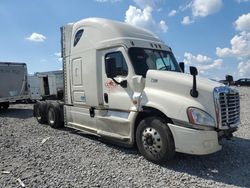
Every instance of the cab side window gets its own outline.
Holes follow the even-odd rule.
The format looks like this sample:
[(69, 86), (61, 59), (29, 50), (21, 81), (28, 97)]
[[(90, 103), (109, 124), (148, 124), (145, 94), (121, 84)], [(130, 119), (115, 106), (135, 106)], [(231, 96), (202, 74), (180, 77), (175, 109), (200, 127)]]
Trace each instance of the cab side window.
[(126, 62), (122, 53), (118, 51), (116, 52), (114, 52), (106, 54), (105, 59), (114, 58), (116, 62), (116, 71), (118, 76), (127, 76), (128, 74), (128, 68)]

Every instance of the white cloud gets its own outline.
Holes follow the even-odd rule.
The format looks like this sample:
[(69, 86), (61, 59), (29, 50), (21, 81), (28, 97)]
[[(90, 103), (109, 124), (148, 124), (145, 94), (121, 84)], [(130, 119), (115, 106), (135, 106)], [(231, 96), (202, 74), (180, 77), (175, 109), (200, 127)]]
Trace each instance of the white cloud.
[(140, 9), (130, 5), (125, 15), (125, 22), (130, 24), (133, 25), (145, 28), (153, 31), (154, 30), (157, 28), (163, 30), (161, 31), (166, 32), (168, 28), (165, 22), (166, 21), (161, 20), (158, 24), (153, 18), (152, 13), (153, 9), (149, 6), (148, 6), (144, 9)]
[(159, 24), (160, 29), (164, 32), (167, 32), (168, 28), (168, 27), (165, 22), (166, 21), (161, 20)]
[(191, 20), (189, 16), (185, 16), (181, 22), (183, 25), (188, 25), (194, 22), (194, 20)]
[(216, 54), (220, 57), (233, 57), (241, 61), (239, 62), (238, 67), (238, 75), (241, 76), (250, 76), (250, 13), (246, 14), (244, 14), (238, 17), (238, 19), (234, 22), (235, 28), (236, 30), (240, 31), (240, 33), (234, 36), (230, 41), (231, 47), (222, 48), (218, 47), (216, 49)]
[(175, 16), (177, 12), (176, 10), (171, 10), (168, 15), (170, 17)]
[(201, 74), (206, 75), (208, 74), (208, 71), (216, 69), (220, 69), (223, 63), (223, 61), (222, 59), (218, 59), (214, 60), (211, 58), (207, 56), (199, 54), (197, 55), (196, 56), (191, 53), (185, 52), (184, 55), (184, 60), (183, 60), (187, 65), (192, 66), (196, 66), (198, 70)]
[(144, 9), (145, 8), (149, 6), (150, 7), (155, 8), (153, 9), (161, 7), (165, 2), (165, 0), (134, 0), (134, 1), (139, 7)]
[(35, 42), (44, 42), (46, 38), (44, 35), (37, 33), (33, 33), (28, 37), (25, 39)]
[(244, 14), (239, 17), (235, 22), (235, 24), (236, 30), (243, 31), (250, 31), (250, 13), (246, 14)]
[(179, 6), (179, 10), (182, 11), (184, 11), (192, 7), (192, 5), (193, 1), (188, 1), (190, 2), (186, 2), (185, 4)]
[(53, 54), (57, 57), (57, 59), (60, 63), (62, 61), (61, 54), (60, 52), (57, 52)]
[(222, 0), (193, 0), (192, 6), (192, 15), (195, 17), (205, 17), (214, 13), (218, 12), (221, 8), (223, 4)]
[(221, 59), (217, 59), (213, 61), (213, 63), (205, 65), (197, 65), (198, 70), (205, 71), (213, 69), (220, 69), (223, 63), (223, 60)]
[(231, 48), (223, 48), (217, 47), (216, 50), (216, 54), (220, 57), (235, 57), (238, 59), (243, 59), (250, 58), (250, 32), (246, 32), (244, 31), (239, 34), (240, 35), (236, 35), (231, 39), (230, 44), (231, 42)]
[(221, 0), (190, 0), (190, 1), (183, 5), (179, 6), (179, 11), (184, 11), (191, 8), (192, 14), (191, 16), (185, 16), (181, 22), (183, 25), (187, 25), (195, 22), (198, 18), (205, 17), (209, 15), (213, 14), (219, 11), (221, 8), (223, 4), (223, 1)]
[(191, 53), (187, 52), (184, 53), (184, 59), (185, 57), (184, 61), (185, 63), (190, 65), (193, 64), (202, 64), (212, 62), (212, 58), (209, 57), (204, 55), (199, 54), (196, 56)]
[(216, 55), (220, 57), (228, 57), (233, 55), (231, 54), (233, 54), (231, 49), (227, 48), (224, 48), (216, 47)]
[(135, 7), (130, 5), (127, 11), (126, 12), (125, 18), (125, 22), (130, 24), (133, 25), (142, 27), (147, 28), (152, 28), (153, 25), (155, 25), (155, 22), (152, 17), (152, 8), (150, 7), (146, 7), (146, 8), (142, 10), (138, 8), (138, 9)]
[(247, 62), (240, 62), (238, 65), (239, 76), (244, 77), (242, 76), (250, 77), (250, 60), (245, 61)]

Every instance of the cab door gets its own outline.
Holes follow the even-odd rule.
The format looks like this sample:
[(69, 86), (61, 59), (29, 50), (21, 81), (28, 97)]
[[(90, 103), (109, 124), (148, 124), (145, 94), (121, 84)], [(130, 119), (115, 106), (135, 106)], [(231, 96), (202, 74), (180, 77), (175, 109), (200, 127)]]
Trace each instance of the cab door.
[[(128, 56), (123, 47), (117, 47), (119, 48), (114, 48), (106, 50), (102, 52), (102, 65), (103, 95), (104, 107), (108, 109), (123, 111), (130, 111), (134, 106), (132, 98), (134, 93), (131, 87), (131, 78), (133, 75), (133, 70), (131, 66), (128, 62), (129, 62)], [(105, 69), (105, 60), (109, 58), (114, 58), (116, 62), (116, 65), (115, 70), (116, 68), (117, 75), (114, 79), (118, 82), (127, 81), (127, 86), (123, 87), (110, 78), (107, 78), (106, 72)]]

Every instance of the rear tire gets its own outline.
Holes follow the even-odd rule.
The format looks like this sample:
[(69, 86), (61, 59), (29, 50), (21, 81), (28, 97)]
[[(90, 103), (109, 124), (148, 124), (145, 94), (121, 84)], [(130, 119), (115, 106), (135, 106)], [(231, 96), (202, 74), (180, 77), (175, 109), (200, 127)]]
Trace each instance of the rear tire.
[(63, 125), (63, 119), (62, 114), (60, 109), (60, 105), (58, 103), (54, 104), (50, 103), (47, 109), (47, 117), (48, 123), (52, 128), (56, 128), (57, 129), (63, 127), (64, 123)]
[(46, 102), (42, 101), (38, 101), (34, 104), (33, 109), (33, 114), (35, 118), (36, 116), (37, 121), (41, 124), (45, 124), (47, 121), (46, 114), (45, 109), (46, 111)]
[(173, 137), (171, 132), (167, 124), (162, 118), (158, 117), (148, 117), (144, 119), (139, 123), (139, 124), (136, 131), (136, 141), (139, 152), (148, 160), (155, 163), (161, 164), (166, 162), (170, 160), (174, 157), (175, 153), (175, 146)]

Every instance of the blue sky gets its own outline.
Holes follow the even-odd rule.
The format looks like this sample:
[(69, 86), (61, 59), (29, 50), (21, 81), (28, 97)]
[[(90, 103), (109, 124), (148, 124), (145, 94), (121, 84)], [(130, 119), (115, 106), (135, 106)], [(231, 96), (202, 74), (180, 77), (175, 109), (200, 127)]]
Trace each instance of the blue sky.
[(200, 74), (206, 77), (218, 79), (223, 79), (226, 74), (232, 74), (235, 79), (242, 77), (250, 77), (250, 0), (162, 0), (74, 0), (70, 1), (62, 0), (0, 0), (0, 61), (8, 61), (23, 62), (27, 63), (29, 73), (61, 69), (61, 62), (58, 56), (60, 51), (60, 26), (70, 22), (74, 22), (89, 17), (101, 17), (125, 22), (146, 28), (157, 34), (162, 40), (172, 48), (178, 61), (184, 61), (189, 65), (194, 65), (198, 67)]

